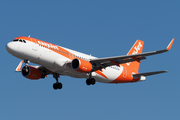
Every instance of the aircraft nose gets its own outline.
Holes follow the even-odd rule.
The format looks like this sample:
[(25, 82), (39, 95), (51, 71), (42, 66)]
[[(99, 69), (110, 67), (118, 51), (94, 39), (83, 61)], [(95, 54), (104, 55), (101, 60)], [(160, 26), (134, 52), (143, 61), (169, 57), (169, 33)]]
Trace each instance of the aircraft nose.
[(9, 53), (12, 49), (12, 44), (11, 43), (7, 43), (6, 45), (6, 49)]
[(16, 48), (15, 44), (12, 43), (12, 42), (8, 42), (10, 43), (7, 43), (6, 48), (7, 51), (12, 54), (15, 50)]
[(23, 52), (21, 47), (18, 42), (10, 42), (6, 44), (6, 49), (10, 54), (14, 56), (22, 59), (23, 55)]

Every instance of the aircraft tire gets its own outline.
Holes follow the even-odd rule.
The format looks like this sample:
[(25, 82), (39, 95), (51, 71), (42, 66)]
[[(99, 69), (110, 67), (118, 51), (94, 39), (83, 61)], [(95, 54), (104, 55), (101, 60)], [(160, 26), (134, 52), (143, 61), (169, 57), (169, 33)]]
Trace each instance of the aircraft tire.
[(87, 79), (86, 82), (87, 85), (91, 85), (91, 83), (90, 79)]
[(86, 82), (87, 85), (94, 85), (96, 82), (94, 78), (90, 78), (92, 79), (87, 79)]
[(96, 82), (94, 78), (91, 79), (91, 83), (93, 86)]
[(53, 87), (55, 90), (60, 89), (62, 89), (62, 83), (55, 83), (54, 82)]

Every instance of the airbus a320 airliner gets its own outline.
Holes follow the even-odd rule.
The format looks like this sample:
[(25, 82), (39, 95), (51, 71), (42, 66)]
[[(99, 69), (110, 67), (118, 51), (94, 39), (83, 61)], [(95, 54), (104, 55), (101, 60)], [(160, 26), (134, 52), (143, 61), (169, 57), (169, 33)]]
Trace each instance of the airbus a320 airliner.
[[(34, 80), (38, 80), (38, 79), (47, 77), (51, 73), (56, 80), (56, 83), (53, 84), (53, 88), (56, 90), (62, 88), (62, 83), (60, 83), (58, 79), (60, 75), (70, 76), (76, 78), (86, 78), (86, 85), (93, 85), (97, 82), (108, 83), (128, 83), (142, 81), (146, 80), (146, 76), (167, 72), (168, 71), (160, 71), (144, 73), (139, 73), (138, 71), (141, 60), (145, 60), (147, 56), (158, 54), (169, 51), (174, 41), (174, 37), (169, 44), (166, 49), (155, 51), (142, 53), (144, 42), (140, 40), (137, 40), (130, 50), (127, 55), (117, 56), (114, 57), (98, 58), (79, 52), (63, 47), (53, 44), (37, 39), (33, 38), (29, 36), (30, 37), (18, 37), (13, 40), (6, 45), (6, 50), (12, 55), (22, 60), (17, 67), (15, 71), (21, 72), (23, 76), (29, 79)], [(29, 65), (29, 61), (30, 62), (40, 65), (36, 66)], [(25, 66), (21, 69), (24, 60)]]

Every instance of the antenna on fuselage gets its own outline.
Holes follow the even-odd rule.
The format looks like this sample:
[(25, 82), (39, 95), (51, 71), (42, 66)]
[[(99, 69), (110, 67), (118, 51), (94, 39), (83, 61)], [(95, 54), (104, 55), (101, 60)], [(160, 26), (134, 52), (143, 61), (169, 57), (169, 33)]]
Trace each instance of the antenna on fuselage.
[(27, 36), (30, 37), (30, 36), (31, 35)]

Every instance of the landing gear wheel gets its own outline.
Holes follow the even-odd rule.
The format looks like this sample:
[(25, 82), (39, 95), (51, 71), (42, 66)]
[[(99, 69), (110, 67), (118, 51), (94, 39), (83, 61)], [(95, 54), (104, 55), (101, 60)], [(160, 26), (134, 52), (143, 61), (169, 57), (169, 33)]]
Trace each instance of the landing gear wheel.
[(86, 82), (87, 85), (94, 85), (96, 82), (94, 78), (90, 78), (92, 79), (87, 79)]
[(60, 89), (62, 89), (62, 83), (55, 83), (54, 82), (53, 87), (55, 90)]
[(96, 82), (94, 78), (91, 79), (91, 83), (93, 86)]
[(56, 91), (58, 88), (57, 83), (54, 83), (53, 86), (53, 87)]
[(87, 85), (90, 85), (91, 84), (90, 79), (87, 79), (86, 82)]

